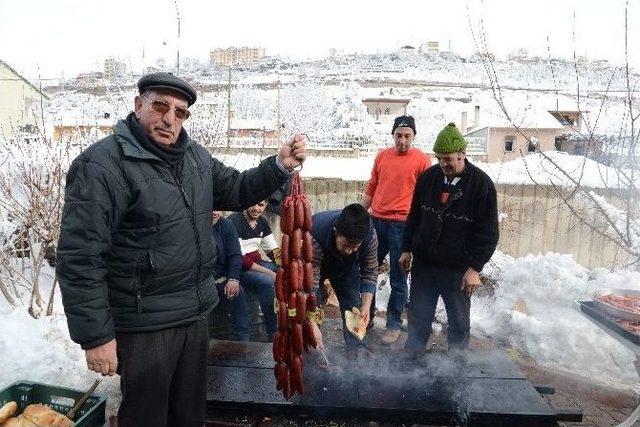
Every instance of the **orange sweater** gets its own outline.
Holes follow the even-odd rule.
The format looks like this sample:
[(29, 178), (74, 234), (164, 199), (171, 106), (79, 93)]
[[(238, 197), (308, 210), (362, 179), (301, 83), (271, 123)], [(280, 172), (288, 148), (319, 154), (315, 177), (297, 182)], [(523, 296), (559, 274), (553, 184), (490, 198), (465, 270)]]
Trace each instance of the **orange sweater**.
[(406, 153), (400, 154), (394, 146), (379, 152), (375, 159), (370, 179), (363, 193), (372, 197), (371, 214), (378, 218), (399, 221), (405, 221), (409, 212), (414, 189), (418, 176), (431, 165), (429, 157), (417, 148), (411, 148)]

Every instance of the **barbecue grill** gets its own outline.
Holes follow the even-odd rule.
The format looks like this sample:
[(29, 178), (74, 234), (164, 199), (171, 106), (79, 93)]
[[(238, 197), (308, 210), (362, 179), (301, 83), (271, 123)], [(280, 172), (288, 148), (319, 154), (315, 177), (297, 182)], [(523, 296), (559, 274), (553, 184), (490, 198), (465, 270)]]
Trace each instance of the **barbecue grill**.
[(259, 414), (266, 416), (303, 417), (307, 419), (347, 419), (351, 420), (448, 425), (533, 426), (554, 426), (559, 421), (581, 421), (582, 413), (556, 410), (547, 403), (504, 352), (498, 351), (445, 354), (434, 353), (410, 354), (400, 351), (390, 351), (374, 354), (364, 349), (346, 350), (329, 354), (332, 365), (328, 368), (316, 351), (305, 356), (304, 378), (305, 394), (287, 401), (276, 391), (271, 344), (257, 343), (244, 343), (213, 340), (210, 349), (210, 363), (208, 369), (208, 411), (214, 415), (217, 410), (234, 411), (238, 414)]

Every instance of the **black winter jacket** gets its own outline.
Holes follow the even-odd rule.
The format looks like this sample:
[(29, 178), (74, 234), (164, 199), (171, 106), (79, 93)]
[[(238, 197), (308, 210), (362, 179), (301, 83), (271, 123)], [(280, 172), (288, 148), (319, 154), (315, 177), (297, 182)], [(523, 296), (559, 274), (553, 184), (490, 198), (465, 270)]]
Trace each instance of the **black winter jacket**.
[(477, 271), (481, 271), (485, 263), (489, 261), (496, 248), (499, 236), (496, 189), (489, 176), (477, 167), (465, 160), (466, 166), (460, 181), (452, 188), (448, 201), (443, 206), (440, 202), (440, 197), (444, 184), (444, 175), (440, 166), (434, 165), (421, 174), (417, 181), (413, 196), (411, 208), (405, 226), (402, 251), (413, 252), (416, 261), (450, 266), (464, 270), (471, 266)]
[(240, 210), (265, 199), (288, 179), (287, 174), (279, 169), (273, 157), (265, 159), (258, 167), (241, 173), (213, 158), (205, 148), (189, 139), (183, 160), (180, 176), (176, 176), (168, 164), (142, 146), (135, 138), (124, 121), (119, 121), (114, 130), (114, 135), (104, 138), (86, 149), (74, 160), (67, 174), (65, 199), (58, 250), (57, 275), (60, 285), (71, 338), (85, 349), (96, 347), (113, 339), (116, 331), (128, 332), (157, 330), (201, 319), (217, 304), (218, 298), (212, 275), (216, 252), (214, 243), (211, 213), (214, 207), (219, 210)]

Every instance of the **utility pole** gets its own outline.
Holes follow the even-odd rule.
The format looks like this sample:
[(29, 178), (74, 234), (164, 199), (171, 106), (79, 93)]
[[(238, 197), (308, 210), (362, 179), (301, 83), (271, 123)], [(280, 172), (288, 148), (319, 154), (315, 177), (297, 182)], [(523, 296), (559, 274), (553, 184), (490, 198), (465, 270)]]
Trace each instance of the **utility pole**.
[(227, 131), (227, 148), (231, 147), (230, 146), (231, 130), (231, 89), (232, 69), (232, 65), (230, 63), (228, 73), (228, 82), (227, 91), (228, 99), (227, 126), (228, 124)]
[(177, 0), (174, 0), (175, 10), (176, 8), (177, 30), (176, 55), (176, 69), (179, 74), (180, 68), (180, 38), (181, 34), (180, 27), (180, 16), (178, 7)]
[(281, 138), (281, 100), (280, 96), (281, 96), (280, 90), (281, 84), (280, 80), (278, 78), (277, 85), (277, 107), (276, 111), (277, 115), (276, 122), (276, 135), (278, 146), (280, 146)]

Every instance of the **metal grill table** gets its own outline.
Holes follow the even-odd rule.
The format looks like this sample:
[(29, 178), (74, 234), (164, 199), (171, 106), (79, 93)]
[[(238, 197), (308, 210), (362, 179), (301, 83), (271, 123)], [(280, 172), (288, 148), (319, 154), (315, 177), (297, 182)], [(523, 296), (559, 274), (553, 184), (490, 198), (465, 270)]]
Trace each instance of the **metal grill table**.
[(466, 353), (452, 357), (441, 354), (429, 354), (414, 359), (403, 352), (332, 354), (329, 359), (341, 359), (340, 369), (321, 368), (320, 358), (315, 351), (305, 356), (304, 376), (305, 394), (286, 401), (275, 387), (271, 344), (212, 341), (208, 371), (208, 409), (215, 414), (216, 409), (235, 410), (239, 413), (324, 419), (343, 419), (400, 423), (447, 424), (506, 426), (540, 426), (555, 425), (559, 418), (554, 408), (547, 404), (508, 357), (500, 351)]
[[(578, 301), (581, 312), (591, 321), (624, 346), (631, 350), (635, 354), (636, 358), (635, 365), (640, 376), (640, 337), (624, 329), (620, 326), (608, 315), (600, 310), (594, 301)], [(618, 427), (632, 427), (640, 418), (640, 404), (630, 415), (625, 421), (618, 425)]]

